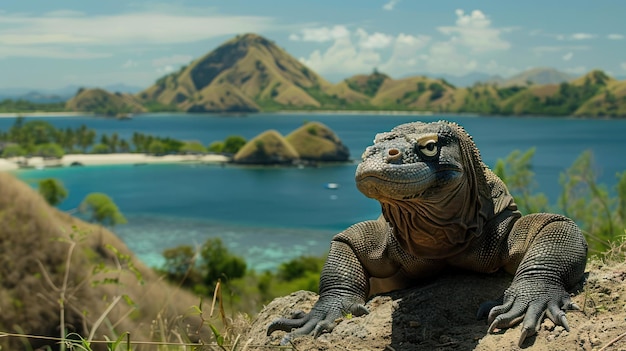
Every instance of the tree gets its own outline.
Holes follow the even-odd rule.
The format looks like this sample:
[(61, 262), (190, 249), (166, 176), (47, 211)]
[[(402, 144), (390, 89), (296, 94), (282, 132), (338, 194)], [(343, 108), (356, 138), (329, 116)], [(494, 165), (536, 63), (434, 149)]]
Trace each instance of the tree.
[(94, 145), (91, 151), (91, 153), (96, 154), (107, 154), (111, 151), (108, 145), (101, 143)]
[(223, 148), (222, 152), (227, 153), (234, 154), (238, 152), (240, 148), (244, 146), (246, 143), (246, 139), (241, 136), (235, 135), (231, 135), (233, 136), (230, 136), (225, 139)]
[(87, 129), (86, 125), (81, 125), (75, 134), (77, 145), (81, 148), (83, 153), (87, 151), (87, 148), (93, 144), (95, 140), (96, 134), (95, 130), (91, 129)]
[(165, 147), (164, 143), (159, 140), (153, 140), (149, 145), (148, 151), (150, 154), (159, 155), (163, 155), (165, 152)]
[(113, 226), (126, 223), (127, 221), (113, 200), (107, 195), (103, 193), (90, 193), (84, 198), (79, 207), (79, 211), (84, 214), (87, 215), (90, 221), (99, 223), (105, 226)]
[(2, 153), (1, 157), (6, 158), (22, 156), (26, 156), (26, 150), (22, 147), (20, 145), (14, 144), (10, 144), (6, 146), (5, 146), (2, 152)]
[(39, 181), (39, 185), (38, 190), (44, 199), (52, 206), (56, 206), (66, 199), (69, 194), (61, 181), (53, 178), (48, 178)]
[(207, 149), (198, 141), (188, 141), (184, 143), (184, 145), (180, 148), (180, 152), (185, 153), (199, 154), (203, 154), (207, 152)]
[(231, 280), (243, 277), (246, 271), (246, 263), (241, 257), (231, 254), (225, 246), (220, 238), (209, 238), (197, 252), (190, 245), (185, 245), (170, 249), (165, 250), (163, 254), (165, 262), (160, 271), (164, 273), (168, 279), (174, 282), (180, 283), (186, 286), (191, 286), (197, 293), (210, 293), (215, 287), (218, 281), (226, 283)]
[(243, 259), (230, 253), (220, 238), (209, 238), (200, 249), (199, 272), (203, 278), (205, 285), (211, 287), (215, 286), (218, 280), (230, 280), (243, 277), (246, 270), (246, 264)]
[(161, 270), (171, 282), (179, 283), (185, 286), (192, 286), (202, 281), (198, 271), (195, 267), (196, 263), (196, 253), (193, 247), (187, 245), (183, 245), (174, 248), (166, 249), (162, 254), (165, 260)]
[(519, 150), (515, 150), (508, 155), (505, 159), (499, 159), (494, 168), (494, 173), (505, 182), (509, 190), (514, 197), (520, 211), (525, 214), (548, 211), (548, 199), (543, 193), (532, 195), (538, 185), (535, 181), (531, 162), (535, 152), (535, 148), (532, 148), (523, 153)]
[(626, 199), (626, 173), (618, 174), (617, 197), (611, 197), (607, 188), (596, 181), (597, 176), (591, 151), (586, 151), (574, 161), (571, 167), (561, 174), (560, 180), (563, 190), (559, 200), (559, 204), (564, 214), (573, 219), (580, 225), (587, 238), (591, 253), (602, 253), (610, 249), (612, 244), (624, 235), (624, 225), (626, 220), (623, 216)]
[(35, 155), (41, 156), (47, 158), (61, 158), (65, 153), (63, 148), (59, 145), (55, 143), (48, 143), (44, 144), (40, 144), (36, 146), (35, 151)]
[(222, 153), (224, 148), (224, 143), (221, 141), (214, 141), (208, 146), (207, 150), (210, 152), (218, 153)]

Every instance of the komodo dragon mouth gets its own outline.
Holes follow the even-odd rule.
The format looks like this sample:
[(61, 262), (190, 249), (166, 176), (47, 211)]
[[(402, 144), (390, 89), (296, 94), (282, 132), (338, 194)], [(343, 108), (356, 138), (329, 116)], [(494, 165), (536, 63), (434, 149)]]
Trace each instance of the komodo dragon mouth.
[(463, 169), (450, 165), (434, 170), (430, 169), (421, 177), (398, 177), (397, 174), (406, 174), (403, 170), (414, 170), (416, 165), (394, 165), (381, 172), (380, 170), (362, 170), (355, 176), (357, 186), (362, 193), (371, 198), (379, 199), (386, 198), (392, 198), (398, 200), (406, 200), (424, 197), (425, 193), (444, 191), (452, 182), (456, 183), (463, 173)]

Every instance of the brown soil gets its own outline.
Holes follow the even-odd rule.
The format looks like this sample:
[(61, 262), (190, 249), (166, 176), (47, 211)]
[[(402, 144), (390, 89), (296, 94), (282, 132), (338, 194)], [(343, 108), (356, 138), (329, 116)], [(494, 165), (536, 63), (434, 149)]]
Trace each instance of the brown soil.
[[(588, 265), (589, 274), (583, 291), (573, 297), (573, 301), (581, 307), (583, 311), (568, 311), (567, 316), (571, 330), (567, 333), (562, 326), (556, 326), (546, 317), (537, 335), (527, 339), (520, 349), (517, 345), (520, 334), (520, 326), (488, 335), (486, 320), (478, 320), (475, 315), (480, 303), (500, 296), (512, 278), (504, 273), (490, 276), (453, 272), (418, 287), (372, 297), (367, 304), (371, 314), (342, 320), (332, 332), (314, 339), (310, 336), (295, 339), (292, 346), (294, 350), (506, 350), (626, 350), (626, 266), (624, 262), (608, 265), (594, 261)], [(317, 299), (317, 295), (311, 292), (299, 291), (288, 296), (276, 299), (263, 310), (253, 322), (249, 332), (244, 338), (248, 350), (274, 349), (285, 333), (278, 331), (268, 337), (266, 333), (267, 325), (276, 318), (288, 316), (296, 310), (308, 311)]]

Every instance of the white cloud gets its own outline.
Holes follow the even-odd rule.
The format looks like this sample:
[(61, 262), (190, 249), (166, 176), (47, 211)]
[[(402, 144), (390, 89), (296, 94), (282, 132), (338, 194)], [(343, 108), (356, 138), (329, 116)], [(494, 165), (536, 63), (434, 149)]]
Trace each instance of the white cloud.
[(340, 25), (336, 25), (331, 27), (308, 28), (302, 29), (300, 35), (293, 34), (289, 36), (290, 40), (300, 41), (315, 42), (319, 42), (319, 43), (337, 40), (340, 39), (345, 38), (350, 36), (350, 33), (346, 26)]
[(390, 0), (389, 2), (384, 5), (383, 4), (383, 9), (387, 11), (389, 11), (393, 10), (395, 6), (399, 1), (400, 0)]
[(175, 55), (153, 59), (152, 62), (153, 67), (158, 67), (170, 65), (176, 65), (187, 64), (194, 58), (190, 55), (182, 55), (179, 54)]
[(345, 74), (346, 76), (352, 73), (360, 73), (367, 72), (378, 66), (381, 61), (381, 55), (373, 50), (360, 50), (357, 46), (353, 44), (349, 35), (338, 37), (330, 48), (323, 52), (320, 50), (316, 50), (311, 53), (308, 58), (300, 58), (301, 61), (318, 72), (324, 74)]
[(124, 69), (136, 67), (139, 65), (138, 62), (135, 61), (131, 59), (128, 59), (122, 66), (122, 68), (126, 68)]
[(429, 55), (427, 57), (425, 64), (430, 72), (442, 73), (443, 72), (454, 75), (461, 75), (476, 70), (478, 63), (476, 60), (464, 55), (460, 55), (455, 44), (449, 41), (435, 43), (431, 46)]
[(585, 66), (578, 66), (576, 67), (564, 68), (563, 71), (574, 74), (583, 74), (589, 71), (587, 69)]
[(34, 57), (41, 58), (41, 57), (57, 59), (90, 59), (105, 58), (113, 56), (111, 53), (107, 52), (89, 51), (82, 48), (63, 48), (56, 46), (20, 46), (0, 45), (0, 58), (15, 57)]
[(568, 61), (572, 59), (574, 54), (570, 51), (571, 52), (566, 53), (562, 58), (564, 61)]
[(575, 33), (570, 36), (570, 38), (573, 40), (585, 40), (595, 38), (595, 35), (587, 33)]
[(156, 68), (157, 73), (162, 74), (166, 74), (172, 72), (181, 66), (189, 63), (194, 58), (190, 55), (182, 55), (179, 54), (170, 56), (157, 58), (152, 60), (152, 66)]
[(342, 75), (346, 77), (352, 74), (369, 72), (376, 67), (382, 72), (389, 74), (402, 74), (417, 64), (419, 52), (430, 41), (430, 37), (421, 35), (415, 36), (402, 33), (395, 36), (390, 34), (380, 32), (368, 33), (363, 27), (351, 30), (347, 26), (338, 25), (333, 27), (306, 28), (289, 37), (301, 41), (311, 41), (321, 43), (332, 41), (332, 45), (326, 49), (317, 49), (307, 56), (299, 59), (304, 63), (322, 75)]
[(166, 66), (159, 67), (155, 70), (160, 74), (167, 74), (173, 72), (175, 69), (173, 65), (164, 65)]
[(451, 41), (467, 47), (476, 52), (484, 52), (500, 50), (505, 50), (510, 48), (510, 43), (500, 38), (500, 34), (505, 30), (491, 27), (491, 22), (487, 16), (480, 10), (475, 10), (468, 14), (458, 8), (455, 13), (457, 14), (456, 26), (444, 26), (436, 28), (442, 33), (451, 36)]
[(369, 35), (364, 29), (360, 28), (356, 30), (356, 34), (359, 38), (359, 47), (366, 49), (381, 49), (387, 47), (391, 44), (393, 40), (393, 36), (377, 32), (371, 35)]
[(83, 58), (102, 57), (101, 53), (96, 52), (99, 48), (117, 46), (150, 45), (158, 45), (174, 43), (189, 43), (224, 35), (246, 32), (258, 32), (273, 27), (271, 18), (256, 16), (232, 16), (200, 13), (158, 12), (146, 10), (109, 15), (87, 15), (79, 12), (63, 10), (48, 13), (42, 16), (35, 16), (22, 14), (0, 13), (0, 57), (22, 56), (59, 57), (58, 53), (44, 51), (44, 46), (52, 45), (62, 51), (84, 50), (91, 53), (73, 58)]
[(566, 51), (584, 51), (592, 49), (588, 46), (579, 45), (581, 46), (538, 46), (531, 49), (537, 56), (541, 56), (547, 53), (554, 53)]
[[(501, 37), (503, 33), (512, 31), (518, 28), (494, 28), (490, 18), (478, 9), (466, 14), (463, 10), (456, 10), (456, 25), (437, 27), (438, 31), (443, 34), (443, 40), (436, 41), (430, 36), (414, 33), (404, 33), (396, 34), (381, 32), (369, 32), (362, 28), (351, 28), (345, 25), (327, 26), (303, 29), (289, 36), (290, 40), (316, 42), (319, 47), (309, 54), (299, 59), (323, 76), (333, 75), (347, 77), (353, 74), (370, 72), (375, 66), (380, 71), (397, 77), (419, 72), (428, 73), (445, 73), (461, 75), (477, 70), (489, 71), (493, 73), (506, 74), (515, 70), (509, 67), (497, 66), (497, 71), (489, 70), (487, 60), (493, 60), (494, 55), (485, 56), (486, 52), (505, 51), (512, 45)], [(328, 42), (332, 43), (329, 48)]]
[(607, 38), (611, 40), (620, 40), (624, 39), (624, 35), (615, 33), (614, 33), (607, 35)]
[(490, 73), (497, 72), (502, 76), (504, 77), (508, 77), (512, 76), (521, 72), (521, 70), (520, 69), (507, 66), (504, 66), (498, 63), (494, 60), (490, 60), (488, 63), (482, 66), (483, 70), (483, 71), (488, 72), (492, 72)]
[(622, 70), (626, 71), (626, 62), (622, 62), (620, 65), (620, 66), (622, 69)]

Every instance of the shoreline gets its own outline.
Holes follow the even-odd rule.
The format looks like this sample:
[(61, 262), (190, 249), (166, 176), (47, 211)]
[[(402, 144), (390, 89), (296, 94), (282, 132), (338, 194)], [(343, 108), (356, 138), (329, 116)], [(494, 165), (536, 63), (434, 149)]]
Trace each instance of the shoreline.
[(85, 117), (96, 116), (92, 113), (86, 112), (74, 112), (70, 111), (66, 112), (54, 112), (36, 111), (31, 112), (4, 112), (0, 113), (0, 118), (15, 118), (20, 116), (25, 117), (78, 117), (83, 116)]
[(153, 164), (162, 163), (179, 163), (183, 162), (206, 163), (219, 163), (228, 162), (229, 158), (225, 156), (212, 154), (208, 155), (173, 155), (155, 156), (146, 154), (132, 153), (116, 153), (112, 154), (68, 154), (59, 159), (45, 159), (42, 157), (32, 157), (27, 160), (28, 167), (19, 166), (26, 159), (22, 157), (17, 157), (8, 159), (4, 158), (0, 158), (0, 171), (14, 171), (22, 169), (40, 169), (50, 167), (98, 166), (103, 165)]

